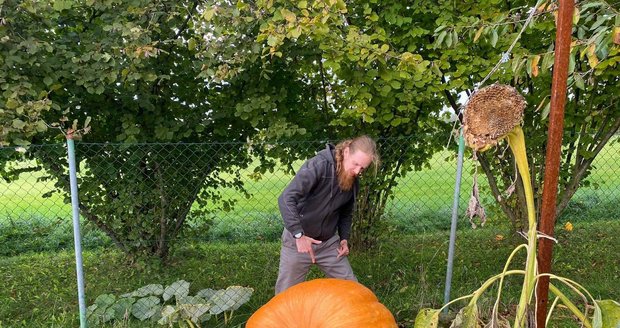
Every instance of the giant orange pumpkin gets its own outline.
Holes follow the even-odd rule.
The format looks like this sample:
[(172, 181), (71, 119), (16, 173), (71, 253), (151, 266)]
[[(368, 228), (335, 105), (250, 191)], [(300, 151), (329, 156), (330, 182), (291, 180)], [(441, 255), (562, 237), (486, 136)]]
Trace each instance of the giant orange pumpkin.
[(380, 303), (372, 291), (359, 283), (342, 279), (325, 278), (304, 282), (291, 287), (273, 298), (252, 315), (246, 324), (246, 328), (393, 328), (397, 327), (394, 317), (388, 309)]

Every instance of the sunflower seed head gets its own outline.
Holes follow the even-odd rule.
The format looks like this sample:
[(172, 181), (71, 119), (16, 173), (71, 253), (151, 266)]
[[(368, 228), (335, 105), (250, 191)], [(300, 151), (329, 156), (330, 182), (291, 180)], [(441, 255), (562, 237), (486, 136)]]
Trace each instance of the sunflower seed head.
[(521, 124), (523, 117), (523, 112), (527, 104), (523, 96), (514, 88), (508, 85), (494, 84), (479, 90), (472, 95), (465, 107), (464, 114), (464, 129), (466, 144), (476, 151), (496, 145), (499, 140), (507, 134), (515, 127)]

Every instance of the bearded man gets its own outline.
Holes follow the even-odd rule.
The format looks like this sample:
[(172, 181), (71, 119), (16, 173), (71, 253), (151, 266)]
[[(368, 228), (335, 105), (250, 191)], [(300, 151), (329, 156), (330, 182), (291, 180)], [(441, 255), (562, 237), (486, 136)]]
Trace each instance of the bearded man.
[(360, 136), (353, 139), (345, 140), (334, 146), (330, 144), (315, 156), (304, 163), (278, 199), (279, 208), (284, 222), (278, 277), (275, 289), (276, 295), (290, 287), (304, 281), (311, 265), (316, 264), (327, 277), (357, 281), (347, 257), (349, 253), (348, 239), (350, 234), (355, 201), (359, 186), (358, 177), (372, 164), (377, 167), (379, 159), (375, 142), (369, 136)]

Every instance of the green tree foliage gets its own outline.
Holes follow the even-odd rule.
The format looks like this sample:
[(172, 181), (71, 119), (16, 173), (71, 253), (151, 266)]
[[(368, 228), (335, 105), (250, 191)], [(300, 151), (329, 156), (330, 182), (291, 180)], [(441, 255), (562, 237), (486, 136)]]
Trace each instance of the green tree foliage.
[[(0, 55), (3, 59), (0, 78), (3, 95), (0, 99), (2, 130), (0, 141), (4, 144), (20, 144), (53, 142), (59, 140), (58, 132), (86, 126), (92, 121), (92, 128), (82, 141), (96, 143), (119, 142), (127, 146), (99, 146), (83, 147), (93, 151), (77, 153), (80, 166), (80, 208), (86, 218), (107, 233), (118, 246), (130, 253), (155, 254), (165, 259), (170, 245), (181, 230), (194, 201), (203, 206), (207, 200), (218, 200), (217, 187), (241, 187), (237, 168), (247, 166), (250, 160), (245, 147), (222, 144), (220, 148), (209, 149), (180, 145), (176, 148), (138, 147), (142, 142), (214, 142), (245, 141), (257, 132), (249, 120), (238, 119), (235, 94), (222, 89), (222, 83), (213, 85), (201, 75), (207, 64), (196, 49), (195, 37), (208, 37), (196, 32), (196, 24), (200, 24), (199, 3), (194, 1), (86, 1), (0, 1), (2, 17)], [(68, 191), (65, 153), (31, 150), (25, 156), (39, 160), (40, 165), (58, 180), (57, 187), (62, 191)], [(232, 178), (225, 180), (212, 172), (231, 172)]]
[[(290, 58), (265, 58), (262, 49), (267, 46), (257, 40), (262, 22), (261, 8), (243, 3), (188, 1), (86, 1), (1, 1), (0, 55), (4, 60), (0, 77), (3, 96), (0, 100), (2, 131), (0, 138), (1, 145), (57, 142), (69, 129), (87, 131), (82, 141), (96, 144), (88, 146), (89, 151), (76, 154), (80, 165), (80, 209), (86, 218), (107, 233), (118, 246), (129, 253), (153, 254), (165, 258), (191, 212), (191, 204), (200, 204), (195, 214), (200, 217), (207, 201), (220, 201), (224, 210), (232, 204), (219, 196), (218, 187), (234, 187), (243, 192), (238, 169), (247, 167), (250, 157), (249, 147), (227, 144), (232, 141), (278, 140), (306, 134), (305, 126), (312, 126), (313, 137), (335, 139), (334, 129), (327, 124), (338, 114), (325, 105), (325, 80), (315, 68), (322, 65), (314, 47), (292, 49)], [(29, 149), (25, 156), (39, 160), (36, 169), (44, 168), (57, 182), (58, 191), (68, 194), (65, 153)], [(222, 146), (215, 150), (180, 145), (174, 149), (143, 145), (144, 142), (210, 142)], [(280, 151), (254, 147), (255, 154), (266, 160), (266, 152), (285, 158), (285, 164), (294, 161), (299, 150)], [(262, 169), (273, 168), (274, 162), (269, 160)], [(98, 145), (115, 141), (124, 145)], [(22, 155), (3, 159), (3, 164)], [(231, 173), (225, 180), (220, 173)]]
[[(57, 0), (52, 2), (0, 0), (0, 55), (3, 60), (0, 75), (0, 141), (3, 145), (47, 142), (58, 138), (57, 130), (91, 128), (84, 142), (207, 142), (248, 141), (247, 146), (228, 155), (199, 156), (209, 160), (186, 163), (189, 178), (171, 175), (169, 156), (156, 151), (108, 150), (78, 156), (87, 173), (80, 184), (88, 201), (80, 204), (89, 219), (116, 236), (118, 243), (132, 239), (124, 248), (165, 256), (167, 248), (160, 245), (174, 238), (184, 223), (192, 201), (218, 200), (218, 186), (240, 186), (238, 177), (223, 181), (215, 173), (247, 166), (251, 152), (265, 162), (256, 173), (275, 168), (276, 158), (293, 170), (292, 162), (317, 150), (288, 147), (284, 140), (339, 140), (363, 133), (379, 138), (416, 137), (382, 152), (383, 165), (374, 179), (366, 179), (358, 207), (355, 230), (359, 243), (372, 242), (372, 228), (377, 226), (398, 177), (423, 166), (432, 155), (447, 144), (451, 125), (441, 119), (446, 105), (458, 112), (458, 93), (471, 92), (496, 63), (517, 34), (529, 9), (524, 1), (401, 1), (353, 0), (297, 1), (277, 0), (235, 1)], [(571, 97), (567, 110), (567, 130), (574, 133), (566, 142), (562, 181), (577, 188), (588, 171), (592, 159), (618, 123), (617, 75), (617, 9), (598, 1), (581, 3), (571, 76)], [(489, 80), (514, 84), (531, 103), (526, 119), (529, 148), (544, 150), (545, 106), (549, 96), (553, 51), (553, 4), (545, 4), (512, 53), (512, 57)], [(65, 167), (60, 153), (52, 159), (28, 153), (43, 160), (48, 171), (60, 178)], [(499, 181), (490, 178), (496, 197), (515, 173), (503, 171)], [(505, 166), (494, 162), (507, 159), (480, 156), (486, 173)], [(540, 180), (543, 151), (532, 151), (534, 176)], [(513, 220), (519, 207), (502, 197), (500, 203)], [(107, 170), (96, 170), (92, 164), (116, 159)], [(127, 233), (149, 227), (137, 242)], [(122, 177), (132, 177), (130, 185), (111, 185)], [(181, 147), (170, 156), (185, 156)], [(598, 128), (590, 137), (580, 132)], [(140, 217), (140, 223), (128, 219)]]
[[(265, 63), (291, 59), (292, 50), (300, 47), (320, 50), (319, 74), (323, 81), (324, 107), (329, 107), (338, 114), (330, 123), (341, 136), (363, 132), (380, 137), (416, 136), (415, 142), (403, 144), (400, 153), (383, 153), (384, 165), (378, 176), (367, 183), (358, 206), (357, 229), (365, 236), (383, 214), (383, 208), (397, 177), (413, 169), (420, 168), (431, 155), (446, 144), (448, 126), (438, 119), (442, 108), (448, 105), (458, 114), (460, 106), (457, 95), (461, 93), (471, 94), (511, 46), (531, 11), (535, 18), (520, 37), (511, 54), (488, 81), (513, 84), (525, 95), (530, 105), (525, 122), (532, 163), (534, 184), (541, 187), (553, 63), (557, 3), (541, 0), (535, 5), (526, 1), (417, 1), (414, 5), (406, 1), (277, 1), (257, 1), (263, 21), (257, 40), (268, 43), (262, 52)], [(574, 15), (574, 31), (565, 124), (568, 134), (564, 139), (559, 207), (558, 212), (563, 209), (579, 186), (585, 184), (594, 158), (620, 126), (618, 99), (618, 47), (620, 36), (618, 9), (603, 1), (584, 1), (578, 5)], [(501, 151), (480, 156), (483, 170), (488, 175), (495, 198), (506, 213), (518, 227), (525, 217), (524, 192), (518, 187), (516, 197), (507, 198), (499, 188), (510, 189), (516, 172), (503, 162), (512, 160), (499, 156)], [(492, 172), (501, 172), (498, 181)]]

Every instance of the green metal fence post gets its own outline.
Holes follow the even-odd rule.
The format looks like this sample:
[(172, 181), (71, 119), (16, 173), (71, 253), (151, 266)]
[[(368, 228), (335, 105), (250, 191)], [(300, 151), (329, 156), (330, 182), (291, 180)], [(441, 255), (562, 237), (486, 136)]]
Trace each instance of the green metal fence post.
[(69, 132), (66, 137), (67, 138), (68, 158), (70, 180), (71, 198), (72, 209), (73, 227), (75, 251), (77, 278), (78, 295), (80, 318), (80, 328), (87, 328), (86, 310), (84, 286), (81, 240), (79, 216), (78, 189), (77, 184), (75, 156), (75, 147), (72, 132)]
[[(456, 178), (453, 201), (449, 245), (446, 279), (444, 295), (444, 304), (448, 303), (450, 300), (451, 283), (453, 270), (454, 250), (455, 246), (456, 232), (458, 213), (458, 207), (459, 203), (463, 161), (465, 145), (463, 133), (462, 129), (460, 129), (459, 136), (459, 142), (457, 166)], [(447, 313), (448, 309), (446, 306), (443, 313)]]

